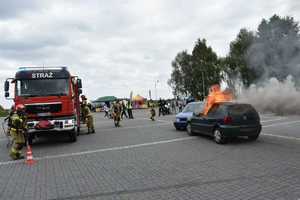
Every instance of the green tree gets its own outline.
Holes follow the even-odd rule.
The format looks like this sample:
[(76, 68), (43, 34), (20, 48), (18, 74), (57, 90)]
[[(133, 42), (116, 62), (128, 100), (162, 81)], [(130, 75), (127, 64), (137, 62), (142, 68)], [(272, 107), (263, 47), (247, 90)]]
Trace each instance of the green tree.
[(191, 76), (192, 69), (191, 62), (191, 55), (188, 54), (187, 51), (182, 51), (177, 54), (175, 58), (172, 62), (172, 66), (173, 70), (172, 69), (171, 77), (168, 82), (168, 84), (172, 87), (174, 95), (188, 95), (191, 85), (188, 80), (188, 77)]
[(241, 29), (237, 36), (235, 40), (230, 43), (230, 50), (228, 55), (226, 58), (222, 59), (222, 64), (224, 72), (227, 74), (227, 80), (226, 80), (228, 84), (231, 88), (234, 88), (235, 81), (239, 79), (243, 82), (244, 85), (249, 86), (256, 79), (256, 75), (254, 70), (249, 67), (246, 56), (247, 56), (248, 51), (254, 40), (254, 33), (244, 28), (242, 29)]
[[(199, 97), (200, 93), (202, 97), (206, 96), (208, 92), (208, 88), (212, 85), (218, 83), (220, 83), (222, 79), (221, 72), (221, 66), (216, 53), (214, 52), (210, 46), (207, 46), (206, 41), (205, 39), (198, 39), (194, 48), (192, 52), (193, 70), (195, 92), (192, 94)], [(197, 91), (196, 95), (195, 93)]]
[(8, 111), (6, 110), (0, 105), (0, 117), (4, 117), (8, 115)]
[(198, 39), (192, 52), (192, 55), (188, 54), (187, 51), (183, 51), (177, 54), (172, 64), (172, 71), (171, 78), (168, 82), (173, 89), (174, 94), (177, 95), (183, 94), (184, 95), (192, 95), (192, 96), (200, 99), (207, 95), (208, 88), (213, 84), (220, 83), (222, 78), (221, 73), (221, 66), (219, 62), (218, 58), (216, 54), (212, 49), (212, 48), (206, 45), (206, 40), (204, 39), (202, 40)]
[(290, 74), (297, 77), (300, 77), (299, 62), (300, 64), (300, 45), (299, 26), (297, 21), (296, 23), (292, 17), (282, 17), (275, 15), (268, 20), (263, 19), (259, 25), (257, 33), (255, 38), (248, 52), (247, 59), (250, 67), (256, 72), (257, 78), (264, 79), (264, 78), (275, 77), (280, 80), (284, 79)]

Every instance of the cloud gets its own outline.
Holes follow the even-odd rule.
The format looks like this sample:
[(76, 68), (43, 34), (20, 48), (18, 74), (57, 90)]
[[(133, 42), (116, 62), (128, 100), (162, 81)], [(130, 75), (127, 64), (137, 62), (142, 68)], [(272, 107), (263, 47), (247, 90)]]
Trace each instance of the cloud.
[[(77, 74), (83, 78), (84, 92), (92, 99), (105, 95), (113, 95), (121, 97), (128, 97), (131, 90), (147, 97), (150, 88), (154, 94), (154, 81), (159, 79), (158, 90), (158, 96), (171, 97), (171, 91), (167, 83), (171, 70), (171, 62), (177, 52), (185, 49), (191, 51), (195, 41), (199, 38), (206, 38), (208, 42), (218, 54), (223, 56), (227, 54), (230, 41), (234, 39), (240, 28), (245, 27), (254, 30), (263, 17), (267, 18), (274, 14), (285, 15), (292, 13), (296, 20), (300, 20), (298, 12), (294, 9), (298, 2), (290, 0), (287, 4), (284, 0), (275, 0), (270, 3), (253, 0), (250, 5), (247, 1), (235, 1), (231, 0), (223, 1), (212, 0), (208, 2), (203, 0), (184, 1), (180, 0), (155, 0), (149, 1), (143, 0), (117, 0), (107, 1), (103, 0), (69, 1), (52, 0), (46, 1), (14, 1), (0, 2), (0, 82), (4, 82), (4, 77), (13, 76), (18, 66), (43, 66), (67, 65), (73, 74)], [(8, 104), (1, 97), (0, 104)], [(0, 91), (0, 95), (4, 92)]]
[(1, 20), (5, 20), (21, 16), (27, 12), (31, 11), (38, 8), (38, 2), (34, 0), (18, 1), (20, 0), (11, 0), (7, 1), (2, 1), (0, 4), (0, 18)]

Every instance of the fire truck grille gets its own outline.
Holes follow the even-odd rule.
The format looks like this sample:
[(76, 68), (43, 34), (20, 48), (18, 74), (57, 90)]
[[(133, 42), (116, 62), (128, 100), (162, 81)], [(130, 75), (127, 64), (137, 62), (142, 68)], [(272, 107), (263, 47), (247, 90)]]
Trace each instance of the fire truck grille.
[(47, 113), (56, 113), (61, 111), (62, 109), (62, 104), (60, 103), (56, 104), (38, 104), (30, 105), (26, 105), (26, 112), (29, 114)]

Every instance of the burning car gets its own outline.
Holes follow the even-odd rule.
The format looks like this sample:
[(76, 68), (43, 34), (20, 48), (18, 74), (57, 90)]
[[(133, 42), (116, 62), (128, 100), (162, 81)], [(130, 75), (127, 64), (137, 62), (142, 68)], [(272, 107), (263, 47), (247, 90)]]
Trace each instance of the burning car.
[(194, 115), (190, 120), (187, 125), (187, 131), (188, 135), (194, 135), (197, 133), (208, 135), (213, 137), (216, 143), (221, 144), (226, 143), (227, 139), (229, 138), (241, 136), (247, 136), (251, 140), (255, 140), (258, 138), (261, 131), (261, 127), (260, 118), (257, 111), (249, 104), (247, 104), (232, 102), (233, 96), (229, 93), (221, 91), (219, 86), (215, 85), (211, 87), (209, 96), (208, 96), (205, 104), (204, 111), (202, 114), (196, 116)]

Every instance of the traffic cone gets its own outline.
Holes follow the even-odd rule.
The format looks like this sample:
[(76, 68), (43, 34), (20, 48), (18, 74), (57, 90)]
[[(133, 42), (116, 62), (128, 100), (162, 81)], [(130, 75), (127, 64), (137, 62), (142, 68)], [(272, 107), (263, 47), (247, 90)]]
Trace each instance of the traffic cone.
[(31, 165), (35, 164), (36, 162), (33, 158), (32, 150), (30, 145), (28, 145), (26, 155), (26, 164)]

